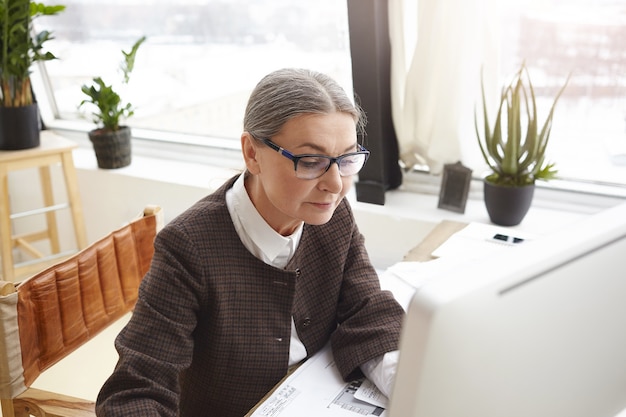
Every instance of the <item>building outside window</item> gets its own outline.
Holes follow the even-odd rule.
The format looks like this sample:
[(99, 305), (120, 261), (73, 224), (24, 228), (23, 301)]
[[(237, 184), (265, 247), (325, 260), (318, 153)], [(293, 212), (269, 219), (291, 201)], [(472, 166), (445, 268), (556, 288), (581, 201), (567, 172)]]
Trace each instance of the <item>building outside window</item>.
[(533, 0), (509, 0), (502, 8), (502, 74), (512, 74), (520, 63), (525, 60), (537, 93), (541, 97), (545, 116), (552, 99), (571, 71), (570, 82), (557, 105), (549, 148), (563, 178), (573, 180), (614, 184), (626, 187), (626, 3), (618, 0), (537, 1)]

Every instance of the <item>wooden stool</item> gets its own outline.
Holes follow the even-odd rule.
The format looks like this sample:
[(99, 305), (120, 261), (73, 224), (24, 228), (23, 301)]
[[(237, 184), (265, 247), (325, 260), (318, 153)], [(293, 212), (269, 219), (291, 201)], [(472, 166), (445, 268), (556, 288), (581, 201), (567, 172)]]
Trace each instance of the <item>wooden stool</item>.
[[(37, 148), (15, 151), (0, 151), (0, 244), (2, 263), (2, 276), (5, 281), (13, 281), (21, 275), (32, 273), (72, 253), (61, 253), (55, 211), (70, 207), (78, 250), (87, 247), (87, 242), (83, 214), (80, 199), (77, 178), (72, 156), (72, 150), (77, 147), (76, 143), (44, 130), (41, 134), (41, 145)], [(20, 213), (11, 214), (8, 185), (8, 172), (38, 167), (45, 207)], [(11, 220), (37, 214), (45, 214), (47, 227), (42, 231), (13, 236)], [(67, 192), (68, 203), (63, 204), (54, 204), (50, 166), (61, 163)], [(14, 265), (12, 250), (17, 247), (37, 258), (30, 261)], [(34, 247), (31, 242), (49, 239), (52, 254), (46, 256)]]

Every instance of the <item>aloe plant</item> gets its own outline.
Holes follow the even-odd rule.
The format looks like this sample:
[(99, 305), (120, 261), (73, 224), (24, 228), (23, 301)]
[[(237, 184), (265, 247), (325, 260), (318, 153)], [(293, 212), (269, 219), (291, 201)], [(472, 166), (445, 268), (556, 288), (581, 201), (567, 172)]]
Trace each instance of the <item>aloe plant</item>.
[(484, 159), (493, 172), (485, 178), (489, 182), (500, 185), (519, 186), (534, 184), (535, 180), (549, 180), (555, 178), (557, 171), (554, 163), (547, 162), (545, 158), (546, 150), (550, 136), (555, 106), (568, 83), (569, 77), (554, 99), (548, 115), (542, 127), (539, 129), (534, 89), (526, 66), (523, 64), (510, 83), (503, 88), (493, 130), (489, 122), (483, 81), (481, 77), (481, 85), (484, 120), (484, 133), (481, 137), (477, 119), (475, 114), (475, 127), (479, 145)]
[(49, 31), (42, 31), (38, 33), (33, 33), (32, 21), (39, 16), (58, 14), (66, 8), (62, 5), (50, 6), (28, 0), (0, 0), (0, 88), (1, 94), (0, 107), (20, 107), (29, 105), (33, 103), (33, 99), (31, 91), (30, 72), (31, 65), (37, 61), (51, 60), (56, 58), (52, 53), (43, 50), (44, 43), (53, 38)]

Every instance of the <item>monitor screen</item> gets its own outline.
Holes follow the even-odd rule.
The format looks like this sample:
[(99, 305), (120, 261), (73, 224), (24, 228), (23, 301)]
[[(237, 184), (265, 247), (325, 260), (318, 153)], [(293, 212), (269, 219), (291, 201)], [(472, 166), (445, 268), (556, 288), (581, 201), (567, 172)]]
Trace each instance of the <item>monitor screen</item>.
[(626, 409), (626, 203), (589, 217), (566, 230), (539, 238), (504, 253), (469, 261), (453, 274), (430, 281), (416, 292), (409, 306), (400, 342), (400, 359), (389, 411), (392, 417), (613, 417)]

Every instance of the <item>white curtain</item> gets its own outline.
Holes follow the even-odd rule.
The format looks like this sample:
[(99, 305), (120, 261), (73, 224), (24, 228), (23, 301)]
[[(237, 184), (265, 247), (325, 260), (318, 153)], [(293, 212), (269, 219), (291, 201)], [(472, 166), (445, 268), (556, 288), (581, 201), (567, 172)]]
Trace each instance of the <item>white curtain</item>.
[(474, 125), (474, 107), (481, 108), (480, 91), (481, 66), (488, 97), (498, 97), (498, 76), (499, 48), (497, 0), (389, 0), (389, 19), (391, 50), (391, 86), (392, 114), (400, 149), (400, 159), (410, 168), (416, 163), (426, 163), (434, 174), (441, 173), (444, 164), (460, 161), (469, 166), (475, 166), (481, 157), (476, 140)]

